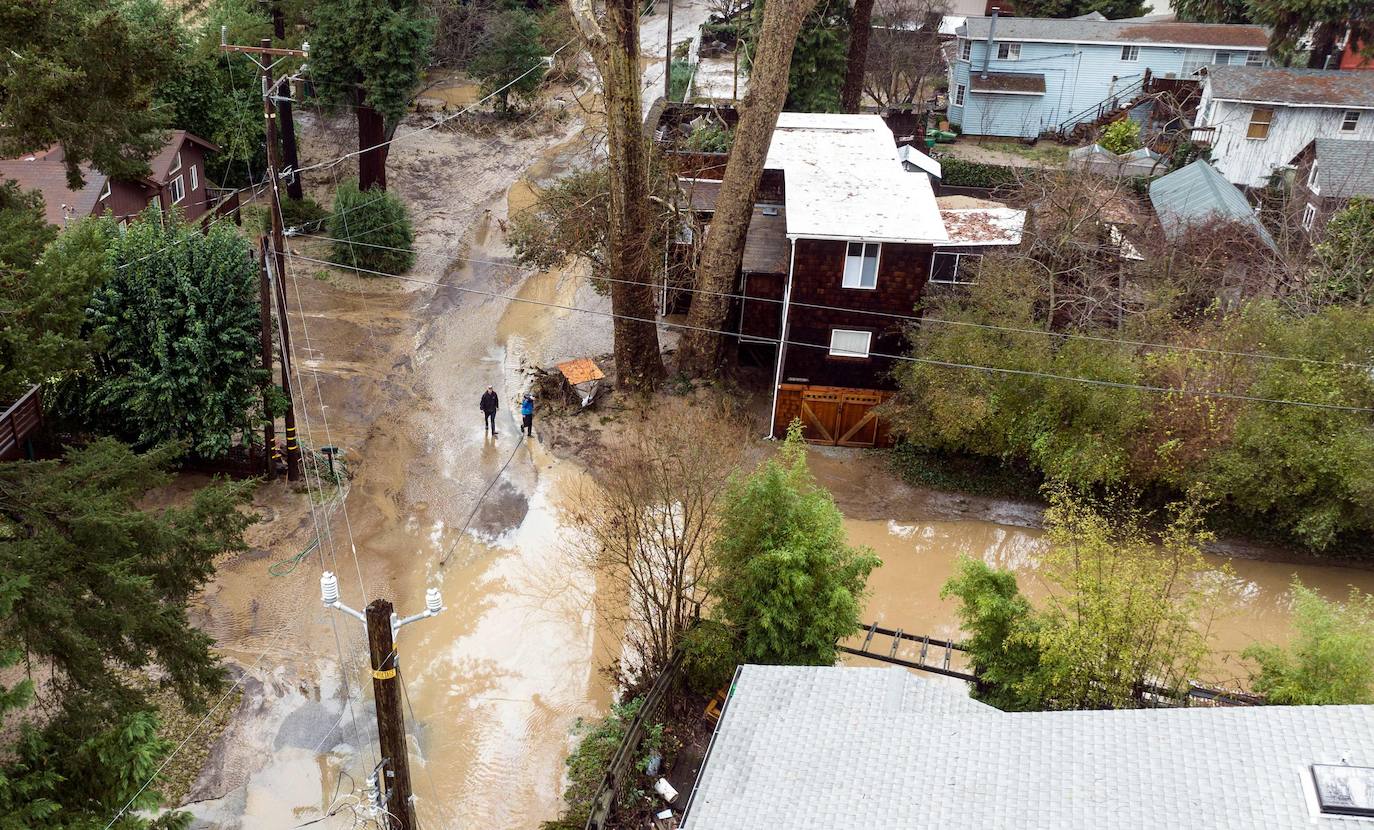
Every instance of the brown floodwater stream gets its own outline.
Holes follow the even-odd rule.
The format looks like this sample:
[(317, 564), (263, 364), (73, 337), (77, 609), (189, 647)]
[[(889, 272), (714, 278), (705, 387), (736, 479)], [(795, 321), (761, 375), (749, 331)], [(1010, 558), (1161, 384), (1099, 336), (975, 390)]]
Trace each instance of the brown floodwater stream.
[[(1045, 594), (1045, 586), (1037, 576), (1037, 564), (1046, 544), (1039, 530), (975, 520), (915, 522), (847, 520), (850, 543), (870, 546), (884, 562), (869, 578), (870, 593), (862, 621), (921, 635), (957, 640), (962, 636), (955, 614), (958, 600), (940, 598), (939, 592), (961, 555), (982, 560), (991, 566), (1015, 571), (1021, 588), (1033, 602)], [(1224, 604), (1211, 625), (1214, 658), (1203, 680), (1227, 684), (1247, 677), (1239, 653), (1253, 642), (1285, 643), (1290, 635), (1290, 585), (1294, 575), (1329, 599), (1345, 600), (1352, 586), (1374, 594), (1374, 571), (1327, 565), (1293, 564), (1207, 554), (1206, 559), (1220, 577), (1224, 563), (1230, 565)], [(864, 657), (846, 656), (846, 663), (854, 665), (876, 664)], [(918, 651), (919, 646), (901, 652)]]

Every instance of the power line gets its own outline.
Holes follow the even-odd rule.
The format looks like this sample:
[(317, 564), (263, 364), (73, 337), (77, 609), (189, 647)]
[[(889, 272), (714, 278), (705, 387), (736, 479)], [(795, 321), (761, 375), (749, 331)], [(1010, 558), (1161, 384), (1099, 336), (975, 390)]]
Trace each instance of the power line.
[[(1167, 387), (1094, 379), (1037, 371), (969, 364), (905, 355), (892, 355), (870, 351), (869, 356), (947, 368), (1022, 376), (1027, 376), (1113, 388), (1294, 406), (1334, 411), (1374, 413), (1374, 408), (1269, 398), (1179, 387)], [(738, 333), (629, 315), (514, 296), (441, 282), (389, 274), (371, 269), (353, 268), (298, 254), (286, 253), (289, 258), (366, 273), (493, 298), (637, 322), (674, 329), (697, 331), (737, 338)], [(761, 342), (826, 350), (831, 349), (828, 345), (785, 339), (760, 337), (751, 339)]]
[[(1071, 332), (1061, 332), (963, 321), (802, 302), (793, 300), (789, 304), (795, 307), (876, 316), (916, 324), (933, 324), (968, 327), (1011, 333), (1044, 336), (1067, 340), (1081, 340), (1154, 349), (1268, 360), (1366, 370), (1374, 370), (1374, 364), (1327, 360), (1259, 352), (1247, 352), (1159, 343)], [(338, 239), (321, 234), (297, 234), (297, 236), (350, 245), (357, 245), (464, 262), (513, 268), (530, 273), (539, 273), (540, 269), (520, 265), (516, 263), (447, 255), (364, 242)], [(670, 290), (748, 301), (781, 305), (784, 299), (756, 297), (735, 293), (675, 286)], [(656, 287), (657, 283), (621, 279), (599, 275), (594, 278), (599, 281)]]

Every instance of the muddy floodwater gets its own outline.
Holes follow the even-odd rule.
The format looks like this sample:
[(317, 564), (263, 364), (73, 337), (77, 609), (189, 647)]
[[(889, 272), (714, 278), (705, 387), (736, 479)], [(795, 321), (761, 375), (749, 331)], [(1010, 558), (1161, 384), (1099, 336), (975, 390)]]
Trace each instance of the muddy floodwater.
[[(847, 520), (849, 542), (870, 546), (884, 561), (868, 580), (871, 591), (862, 621), (921, 635), (957, 640), (962, 636), (956, 617), (957, 599), (940, 599), (939, 592), (961, 555), (1016, 573), (1020, 587), (1034, 601), (1046, 593), (1036, 571), (1045, 543), (1040, 530), (977, 520), (915, 522)], [(1220, 572), (1224, 563), (1230, 566), (1224, 603), (1212, 625), (1213, 659), (1203, 680), (1229, 684), (1247, 677), (1238, 653), (1255, 641), (1281, 643), (1290, 639), (1290, 585), (1294, 575), (1329, 599), (1346, 599), (1352, 586), (1374, 594), (1374, 572), (1337, 566), (1292, 564), (1207, 554), (1206, 561)], [(864, 657), (846, 656), (846, 663), (854, 665), (876, 664)], [(899, 654), (909, 658), (920, 646), (908, 647)]]

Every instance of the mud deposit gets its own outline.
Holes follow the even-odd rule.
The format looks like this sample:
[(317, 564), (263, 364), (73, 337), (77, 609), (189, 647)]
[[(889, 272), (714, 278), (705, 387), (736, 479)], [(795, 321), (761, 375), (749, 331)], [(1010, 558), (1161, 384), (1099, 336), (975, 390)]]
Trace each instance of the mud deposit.
[[(393, 147), (389, 166), (392, 183), (414, 210), (419, 258), (411, 277), (440, 285), (367, 278), (295, 259), (288, 274), (303, 443), (339, 446), (354, 478), (341, 504), (333, 493), (293, 493), (281, 482), (262, 488), (255, 501), (267, 520), (251, 530), (252, 553), (224, 563), (196, 611), (196, 621), (217, 638), (222, 656), (246, 673), (243, 701), (187, 799), (200, 827), (288, 827), (323, 817), (319, 828), (355, 827), (364, 778), (378, 762), (364, 634), (358, 620), (321, 608), (318, 579), (323, 568), (339, 573), (344, 602), (359, 609), (376, 597), (389, 597), (402, 615), (422, 610), (425, 587), (441, 587), (447, 611), (403, 630), (397, 640), (407, 699), (418, 817), (423, 828), (528, 828), (557, 815), (571, 728), (578, 717), (604, 712), (611, 694), (596, 669), (614, 656), (616, 639), (597, 625), (594, 581), (568, 552), (557, 508), (581, 475), (575, 464), (553, 460), (537, 440), (519, 443), (514, 407), (526, 385), (525, 367), (610, 350), (604, 318), (507, 301), (499, 296), (542, 298), (598, 310), (606, 305), (575, 271), (533, 275), (513, 265), (502, 233), (509, 203), (518, 206), (584, 152), (578, 123), (527, 129), (530, 137), (476, 137), (434, 129)], [(350, 124), (303, 117), (304, 164), (348, 150)], [(502, 396), (497, 438), (484, 436), (477, 400), (488, 384)], [(323, 170), (306, 186), (324, 202), (348, 168)], [(317, 535), (321, 541), (290, 574), (269, 576), (268, 566), (308, 549)], [(300, 238), (292, 250), (317, 257), (324, 242)], [(475, 515), (472, 507), (500, 474)]]

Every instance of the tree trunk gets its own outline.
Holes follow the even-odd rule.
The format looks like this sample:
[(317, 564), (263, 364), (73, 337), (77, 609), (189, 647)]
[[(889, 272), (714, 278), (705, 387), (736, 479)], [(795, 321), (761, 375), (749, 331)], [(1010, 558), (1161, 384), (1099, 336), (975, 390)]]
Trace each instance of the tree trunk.
[(1309, 68), (1320, 69), (1325, 69), (1327, 60), (1335, 50), (1336, 41), (1343, 28), (1342, 24), (1327, 22), (1323, 22), (1317, 26), (1312, 42), (1312, 49), (1309, 56)]
[(374, 188), (385, 190), (387, 186), (386, 175), (386, 163), (389, 147), (385, 142), (386, 129), (383, 116), (373, 108), (363, 103), (363, 97), (360, 91), (355, 97), (358, 129), (359, 159), (359, 190), (364, 191)]
[(734, 293), (745, 239), (754, 206), (754, 200), (777, 119), (786, 99), (792, 50), (803, 22), (818, 0), (770, 0), (765, 7), (748, 89), (738, 107), (740, 116), (716, 205), (699, 261), (697, 286), (678, 357), (678, 371), (695, 378), (713, 375), (721, 363), (724, 342), (721, 334), (731, 299), (723, 295)]
[(618, 387), (636, 390), (652, 390), (664, 376), (650, 276), (649, 254), (652, 224), (648, 182), (648, 141), (642, 125), (638, 0), (607, 0), (603, 22), (595, 21), (589, 0), (571, 0), (574, 19), (596, 61), (602, 80), (606, 110), (610, 184), (608, 259), (611, 282), (610, 292), (613, 313), (614, 351)]
[(841, 111), (848, 113), (858, 113), (864, 84), (869, 42), (871, 34), (871, 22), (874, 0), (854, 0), (847, 57), (846, 75), (841, 95)]
[[(295, 173), (299, 166), (298, 151), (292, 105), (289, 100), (291, 89), (289, 78), (283, 77), (278, 85), (276, 109), (283, 167), (293, 172), (287, 183), (287, 194), (290, 199), (300, 201), (303, 197), (303, 188), (299, 175)], [(272, 17), (275, 37), (279, 43), (285, 43), (285, 17), (280, 0), (272, 4)]]

